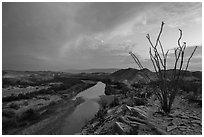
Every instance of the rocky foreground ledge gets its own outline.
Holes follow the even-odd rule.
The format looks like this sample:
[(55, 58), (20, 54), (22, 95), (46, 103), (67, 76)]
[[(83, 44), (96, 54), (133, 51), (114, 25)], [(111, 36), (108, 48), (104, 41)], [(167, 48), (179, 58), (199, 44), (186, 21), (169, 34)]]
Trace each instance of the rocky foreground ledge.
[(84, 135), (89, 134), (118, 134), (122, 135), (131, 134), (139, 134), (139, 132), (143, 129), (144, 132), (148, 132), (148, 130), (155, 134), (167, 134), (166, 132), (161, 129), (158, 128), (154, 125), (148, 120), (148, 112), (146, 111), (150, 111), (145, 106), (141, 106), (131, 107), (127, 105), (121, 105), (108, 110), (106, 115), (105, 115), (103, 119), (99, 119), (95, 121), (91, 122), (82, 130), (82, 134)]
[(131, 99), (123, 98), (125, 99), (120, 100), (121, 103), (112, 107), (107, 107), (101, 108), (95, 118), (89, 121), (86, 125), (81, 132), (82, 135), (169, 135), (173, 134), (180, 135), (202, 135), (202, 122), (201, 118), (202, 114), (202, 110), (195, 104), (188, 104), (185, 99), (180, 96), (176, 98), (175, 105), (171, 113), (168, 115), (163, 114), (158, 111), (158, 101), (151, 102), (150, 99), (146, 105), (133, 105), (132, 107), (128, 105)]

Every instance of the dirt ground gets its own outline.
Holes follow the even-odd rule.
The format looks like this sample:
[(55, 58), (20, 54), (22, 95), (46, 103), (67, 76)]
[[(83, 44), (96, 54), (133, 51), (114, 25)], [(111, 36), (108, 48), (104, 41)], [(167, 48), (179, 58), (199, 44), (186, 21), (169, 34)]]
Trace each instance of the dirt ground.
[[(169, 116), (166, 116), (156, 113), (155, 112), (150, 115), (153, 122), (156, 125), (160, 128), (164, 130), (169, 134), (174, 135), (201, 135), (202, 133), (202, 107), (199, 106), (195, 103), (188, 103), (188, 102), (184, 97), (183, 95), (176, 97), (173, 105), (172, 110)], [(149, 108), (152, 110), (157, 110), (156, 103)]]

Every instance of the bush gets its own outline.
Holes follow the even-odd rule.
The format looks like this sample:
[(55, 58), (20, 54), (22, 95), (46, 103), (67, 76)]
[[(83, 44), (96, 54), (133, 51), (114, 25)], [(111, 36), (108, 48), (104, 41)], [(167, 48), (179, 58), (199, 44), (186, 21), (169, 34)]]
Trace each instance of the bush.
[(187, 94), (185, 98), (188, 100), (188, 103), (196, 103), (200, 106), (202, 106), (202, 99), (200, 98), (192, 92), (188, 94)]
[(4, 130), (9, 129), (13, 127), (17, 127), (17, 124), (15, 118), (12, 118), (2, 117), (2, 129)]
[(110, 105), (108, 106), (113, 107), (120, 105), (119, 104), (119, 99), (116, 97), (114, 97), (113, 103), (112, 101)]
[(16, 109), (16, 110), (20, 108), (20, 106), (19, 105), (15, 103), (12, 103), (8, 106), (11, 108)]
[(135, 88), (143, 88), (143, 85), (140, 83), (134, 83), (130, 86), (133, 86)]
[(147, 101), (143, 98), (134, 97), (133, 100), (134, 100), (134, 104), (137, 106), (146, 105), (147, 103)]
[(5, 117), (11, 118), (15, 116), (15, 112), (12, 110), (7, 109), (3, 109), (2, 112), (2, 116), (6, 116)]
[(57, 104), (57, 102), (55, 101), (51, 101), (49, 104), (49, 106), (53, 106)]
[(110, 86), (111, 85), (106, 85), (105, 90), (105, 95), (110, 95), (115, 94), (115, 89)]
[(200, 82), (184, 81), (186, 82), (180, 82), (179, 85), (180, 85), (179, 88), (188, 93), (191, 92), (192, 92), (196, 95), (197, 95), (200, 87), (202, 87), (202, 83)]
[[(160, 106), (162, 110), (166, 113), (170, 113), (172, 105), (177, 94), (179, 89), (179, 81), (184, 78), (183, 77), (187, 71), (189, 64), (190, 61), (197, 48), (197, 45), (194, 49), (190, 55), (185, 65), (187, 66), (183, 65), (185, 57), (184, 56), (185, 51), (186, 47), (186, 42), (181, 43), (182, 34), (182, 30), (179, 29), (180, 34), (178, 39), (177, 41), (178, 47), (174, 48), (174, 56), (173, 69), (169, 70), (167, 70), (167, 59), (169, 51), (164, 52), (163, 46), (160, 38), (163, 30), (164, 22), (162, 22), (160, 30), (157, 38), (156, 39), (155, 43), (154, 45), (148, 33), (146, 36), (150, 44), (150, 51), (149, 49), (150, 58), (158, 79), (159, 80), (158, 87), (155, 88), (154, 93), (157, 97), (160, 102), (161, 106)], [(141, 70), (144, 69), (137, 56), (131, 52), (129, 52), (132, 57)], [(148, 81), (153, 81), (144, 71), (143, 73)], [(170, 83), (169, 85), (169, 80), (167, 77), (169, 72), (171, 72)], [(186, 69), (184, 71), (183, 67), (184, 68)]]
[(39, 118), (39, 113), (32, 109), (29, 109), (23, 112), (22, 113), (19, 117), (18, 115), (18, 121), (26, 120), (30, 121), (35, 120)]
[(98, 112), (98, 113), (94, 116), (98, 118), (100, 122), (104, 122), (105, 118), (104, 120), (104, 117), (107, 113), (107, 109), (105, 108), (100, 108)]

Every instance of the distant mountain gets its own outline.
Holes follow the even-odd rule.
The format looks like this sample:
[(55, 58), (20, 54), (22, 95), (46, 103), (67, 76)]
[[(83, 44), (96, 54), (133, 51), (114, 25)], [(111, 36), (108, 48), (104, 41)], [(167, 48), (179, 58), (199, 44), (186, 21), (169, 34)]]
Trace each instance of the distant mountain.
[(95, 73), (99, 72), (106, 73), (113, 73), (118, 70), (120, 69), (114, 68), (106, 68), (102, 69), (104, 68), (98, 68), (100, 69), (97, 68), (95, 69), (87, 69), (83, 70), (71, 69), (66, 70), (63, 72), (75, 73), (73, 74), (78, 73)]
[[(129, 68), (125, 69), (121, 69), (111, 74), (110, 77), (113, 80), (128, 83), (138, 83), (139, 81), (142, 82), (149, 82), (149, 78), (154, 81), (158, 79), (157, 78), (156, 73), (149, 70), (145, 68), (145, 69), (140, 70), (132, 68)], [(193, 72), (187, 71), (184, 76), (184, 80), (190, 81), (195, 80), (202, 80), (202, 72), (198, 71)], [(167, 70), (166, 74), (168, 79), (169, 78), (170, 78), (174, 72), (173, 70)], [(182, 74), (184, 72), (183, 70)]]

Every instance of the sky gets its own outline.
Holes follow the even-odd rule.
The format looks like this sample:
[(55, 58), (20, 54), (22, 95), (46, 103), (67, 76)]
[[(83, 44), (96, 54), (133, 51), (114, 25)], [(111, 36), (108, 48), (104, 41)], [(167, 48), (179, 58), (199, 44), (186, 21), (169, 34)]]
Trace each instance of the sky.
[[(124, 2), (120, 3), (103, 3), (99, 2), (91, 3), (73, 3), (69, 2), (59, 3), (20, 3), (4, 2), (2, 5), (2, 68), (14, 70), (56, 70), (58, 71), (70, 69), (110, 68), (124, 68), (133, 67), (138, 68), (129, 54), (130, 51), (134, 53), (145, 67), (152, 69), (152, 65), (149, 59), (149, 49), (150, 45), (146, 37), (149, 33), (154, 44), (163, 20), (165, 23), (161, 39), (165, 51), (177, 47), (177, 42), (179, 35), (178, 29), (182, 29), (183, 35), (181, 41), (187, 43), (186, 56), (193, 50), (193, 46), (199, 46), (190, 64), (189, 70), (202, 70), (202, 2), (159, 3), (157, 2), (152, 3), (144, 2), (146, 3), (138, 2), (128, 3)], [(173, 53), (169, 53), (169, 57), (168, 66), (171, 67), (173, 62)]]

